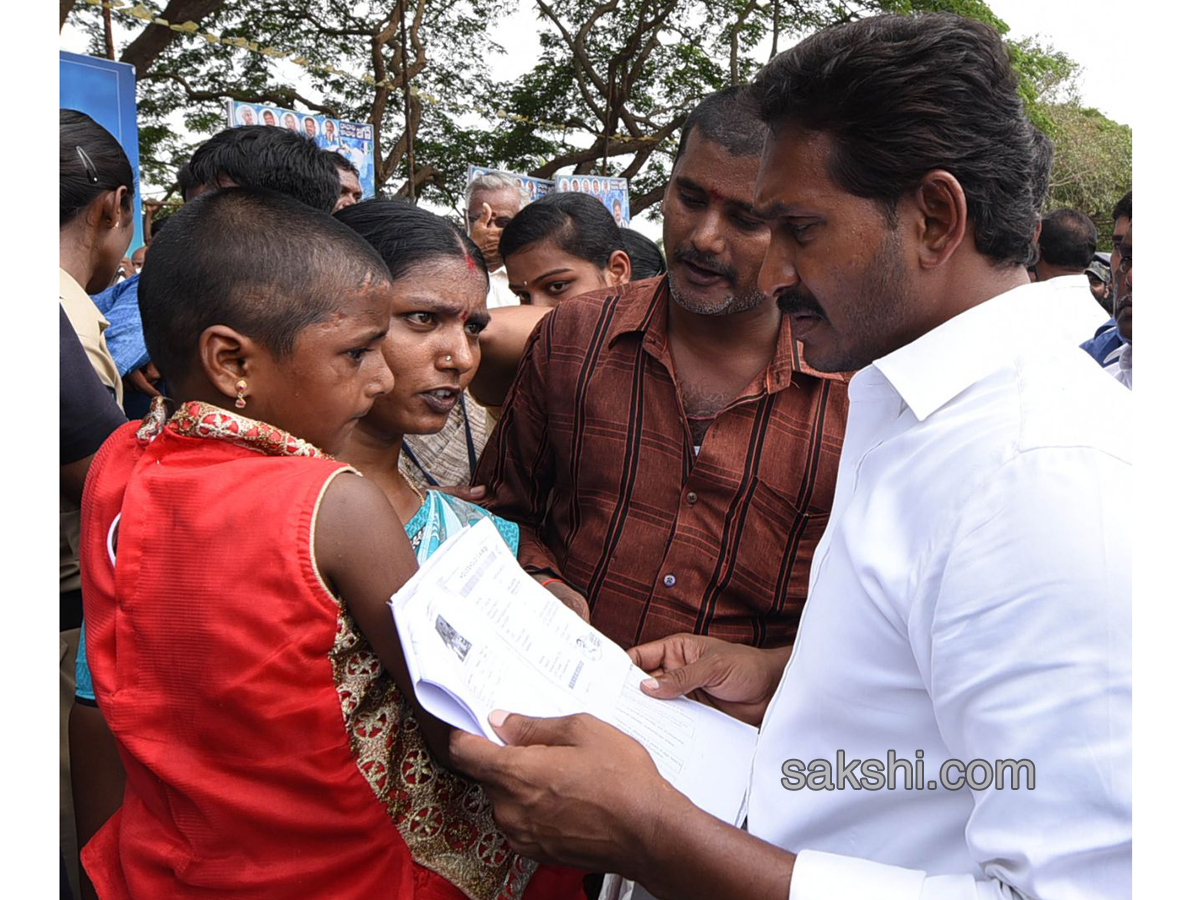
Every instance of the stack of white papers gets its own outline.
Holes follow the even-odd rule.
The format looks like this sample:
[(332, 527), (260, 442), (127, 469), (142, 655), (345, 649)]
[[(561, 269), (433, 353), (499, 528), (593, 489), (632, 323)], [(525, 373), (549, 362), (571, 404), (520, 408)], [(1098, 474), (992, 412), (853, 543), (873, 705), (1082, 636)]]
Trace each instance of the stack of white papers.
[(497, 709), (541, 718), (588, 712), (634, 738), (649, 752), (662, 776), (701, 808), (735, 826), (742, 818), (757, 730), (708, 706), (685, 698), (662, 702), (643, 694), (638, 685), (646, 676), (619, 646), (594, 629), (526, 574), (490, 521), (484, 519), (450, 538), (391, 599), (390, 604), (418, 701), (433, 715), (457, 728), (502, 743), (486, 720)]

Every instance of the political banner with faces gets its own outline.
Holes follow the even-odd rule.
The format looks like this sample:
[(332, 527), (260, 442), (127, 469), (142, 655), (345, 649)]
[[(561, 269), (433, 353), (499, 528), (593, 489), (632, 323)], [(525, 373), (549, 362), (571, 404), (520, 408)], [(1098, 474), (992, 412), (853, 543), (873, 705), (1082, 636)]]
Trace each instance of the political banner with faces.
[(629, 223), (629, 205), (628, 182), (623, 178), (599, 176), (561, 175), (554, 179), (545, 179), (471, 164), (468, 168), (467, 181), (468, 185), (483, 174), (501, 174), (510, 176), (518, 180), (530, 203), (549, 194), (571, 191), (589, 194), (600, 200), (610, 212), (619, 227), (626, 227)]
[(629, 196), (627, 179), (622, 178), (591, 175), (572, 175), (559, 175), (556, 180), (556, 192), (574, 191), (592, 195), (601, 201), (609, 211), (619, 227), (629, 226)]

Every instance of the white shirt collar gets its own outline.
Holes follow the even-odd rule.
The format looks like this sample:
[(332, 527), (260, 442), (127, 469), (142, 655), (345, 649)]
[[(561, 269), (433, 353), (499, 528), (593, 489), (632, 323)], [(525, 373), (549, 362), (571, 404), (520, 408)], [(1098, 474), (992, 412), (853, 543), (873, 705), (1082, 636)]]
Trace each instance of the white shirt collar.
[(1052, 291), (1071, 290), (1070, 285), (1049, 281), (1018, 286), (959, 314), (908, 344), (879, 359), (854, 377), (856, 381), (865, 374), (864, 383), (877, 381), (869, 373), (874, 369), (883, 376), (921, 422), (969, 387), (1011, 361), (1018, 346), (1045, 342), (1047, 332), (1054, 332), (1052, 328), (1043, 329), (1039, 322), (1052, 314), (1055, 298), (1046, 295)]

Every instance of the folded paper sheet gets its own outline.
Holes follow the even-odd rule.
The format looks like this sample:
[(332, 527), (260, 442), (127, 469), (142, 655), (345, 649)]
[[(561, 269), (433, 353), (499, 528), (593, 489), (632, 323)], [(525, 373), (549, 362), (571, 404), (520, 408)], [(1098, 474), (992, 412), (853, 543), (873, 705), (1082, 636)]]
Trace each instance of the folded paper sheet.
[(542, 718), (588, 712), (638, 740), (648, 751), (663, 777), (700, 807), (727, 822), (740, 825), (757, 730), (710, 707), (686, 698), (664, 702), (644, 695), (638, 685), (646, 676), (619, 646), (587, 624), (523, 571), (490, 521), (483, 520), (449, 539), (389, 601), (418, 700), (431, 714), (460, 729), (502, 743), (486, 721), (494, 708)]

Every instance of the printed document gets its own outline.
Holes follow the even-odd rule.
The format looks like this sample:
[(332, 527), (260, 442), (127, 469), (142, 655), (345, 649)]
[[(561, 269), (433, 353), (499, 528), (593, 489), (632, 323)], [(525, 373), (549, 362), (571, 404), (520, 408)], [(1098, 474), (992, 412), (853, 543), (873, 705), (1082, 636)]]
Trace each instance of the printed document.
[(485, 519), (451, 537), (389, 601), (417, 698), (430, 713), (457, 728), (502, 743), (486, 719), (497, 709), (541, 718), (588, 712), (636, 739), (649, 752), (661, 775), (702, 809), (734, 825), (741, 823), (757, 729), (691, 699), (658, 700), (643, 694), (638, 685), (646, 676), (619, 646), (578, 617), (524, 572), (491, 522)]

